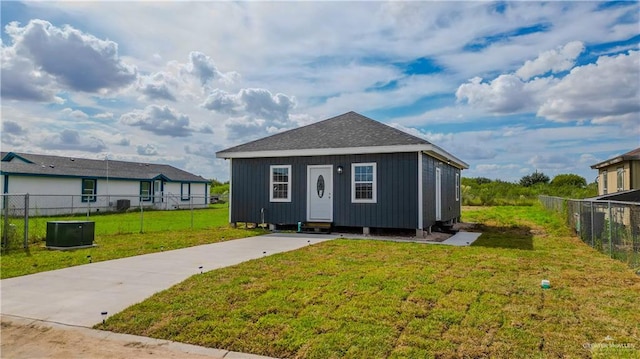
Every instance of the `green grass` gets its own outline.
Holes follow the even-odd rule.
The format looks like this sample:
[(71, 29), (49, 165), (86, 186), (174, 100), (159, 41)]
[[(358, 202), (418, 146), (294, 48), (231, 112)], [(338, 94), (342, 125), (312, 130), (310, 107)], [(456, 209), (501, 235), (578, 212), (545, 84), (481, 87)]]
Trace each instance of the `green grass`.
[[(459, 247), (361, 240), (336, 240), (256, 260), (195, 276), (110, 318), (98, 328), (269, 356), (301, 358), (333, 358), (344, 357), (367, 358), (408, 358), (486, 357), (505, 358), (598, 357), (635, 358), (640, 354), (640, 279), (624, 265), (596, 252), (569, 234), (560, 220), (538, 206), (522, 207), (481, 208), (463, 211), (464, 220), (482, 222), (484, 233), (473, 247)], [(632, 344), (636, 350), (612, 348), (586, 349), (584, 344)], [(553, 288), (546, 290), (539, 288), (541, 279), (550, 279)]]
[[(228, 221), (228, 204), (215, 204), (205, 209), (164, 211), (160, 210), (145, 210), (141, 213), (137, 208), (125, 213), (106, 213), (102, 214), (92, 213), (89, 218), (84, 214), (49, 217), (40, 217), (34, 216), (29, 218), (29, 243), (38, 243), (44, 241), (46, 237), (47, 222), (52, 221), (79, 220), (95, 221), (95, 232), (96, 236), (135, 233), (144, 233), (181, 230), (186, 229), (201, 229), (214, 228), (227, 225)], [(10, 248), (22, 248), (24, 236), (24, 218), (9, 218), (10, 223), (14, 224), (15, 232)], [(0, 227), (4, 227), (4, 221), (0, 221)]]
[[(12, 249), (2, 252), (0, 259), (0, 279), (8, 278), (89, 263), (88, 255), (95, 262), (163, 251), (257, 235), (265, 232), (260, 230), (233, 229), (227, 226), (227, 206), (220, 206), (216, 208), (194, 211), (194, 229), (190, 229), (191, 211), (159, 211), (145, 212), (145, 218), (148, 218), (149, 230), (144, 233), (132, 233), (120, 234), (122, 226), (133, 221), (137, 215), (139, 224), (139, 214), (114, 214), (93, 216), (89, 219), (96, 222), (96, 235), (94, 243), (98, 246), (92, 248), (64, 251), (47, 250), (42, 238), (27, 249)], [(34, 218), (33, 221), (45, 220), (41, 218)]]

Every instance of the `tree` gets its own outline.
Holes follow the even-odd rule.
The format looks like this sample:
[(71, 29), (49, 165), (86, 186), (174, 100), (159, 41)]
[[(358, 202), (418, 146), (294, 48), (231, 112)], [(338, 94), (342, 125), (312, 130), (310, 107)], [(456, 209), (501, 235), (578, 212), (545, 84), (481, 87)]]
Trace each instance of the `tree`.
[(478, 177), (474, 179), (480, 185), (489, 183), (493, 182), (488, 178), (482, 177)]
[(574, 174), (559, 174), (553, 178), (550, 184), (553, 186), (568, 186), (580, 188), (585, 188), (587, 184), (586, 179), (578, 175)]
[(214, 178), (214, 179), (209, 180), (211, 181), (211, 186), (213, 187), (220, 186), (226, 183), (227, 182), (222, 182)]
[(528, 187), (532, 186), (539, 183), (547, 184), (550, 180), (548, 176), (544, 175), (544, 173), (536, 171), (530, 175), (527, 175), (521, 178), (519, 182), (521, 186)]

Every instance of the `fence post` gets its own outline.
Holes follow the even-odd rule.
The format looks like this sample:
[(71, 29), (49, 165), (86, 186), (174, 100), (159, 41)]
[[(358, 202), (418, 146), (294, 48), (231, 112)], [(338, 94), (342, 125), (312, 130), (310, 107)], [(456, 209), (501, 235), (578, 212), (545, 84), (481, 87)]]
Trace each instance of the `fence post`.
[(190, 196), (190, 203), (191, 221), (191, 229), (195, 228), (194, 227), (194, 217), (193, 200), (193, 196)]
[(5, 249), (8, 249), (8, 241), (9, 219), (9, 208), (10, 196), (5, 194), (4, 196), (3, 194), (4, 213), (4, 217), (3, 238), (3, 245)]
[(9, 195), (3, 193), (2, 198), (2, 209), (3, 215), (4, 225), (2, 228), (2, 245), (6, 250), (9, 240), (9, 235), (8, 231), (9, 225)]
[(23, 248), (28, 248), (28, 244), (29, 224), (29, 193), (25, 194), (24, 203), (24, 207), (25, 211), (24, 216), (24, 239)]
[(140, 233), (144, 233), (143, 230), (143, 215), (144, 217), (143, 211), (143, 207), (141, 199), (139, 202), (140, 208)]
[(608, 201), (608, 205), (609, 225), (609, 232), (608, 230), (609, 241), (610, 257), (613, 258), (613, 254), (612, 235), (613, 218), (612, 215), (611, 203), (612, 202)]
[(592, 248), (595, 248), (594, 228), (594, 208), (593, 201), (591, 201), (590, 204), (590, 228), (591, 244)]

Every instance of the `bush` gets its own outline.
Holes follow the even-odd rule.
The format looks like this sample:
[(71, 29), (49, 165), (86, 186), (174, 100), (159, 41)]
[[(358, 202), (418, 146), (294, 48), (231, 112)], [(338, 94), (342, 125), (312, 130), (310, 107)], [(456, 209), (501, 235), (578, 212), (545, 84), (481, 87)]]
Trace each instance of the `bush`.
[(533, 174), (524, 176), (520, 180), (520, 185), (525, 187), (529, 187), (537, 184), (540, 183), (546, 184), (549, 183), (549, 177), (540, 172), (535, 171)]
[(539, 182), (528, 186), (524, 186), (518, 183), (514, 183), (497, 180), (485, 180), (481, 178), (462, 178), (461, 183), (462, 201), (462, 205), (481, 206), (504, 205), (529, 206), (537, 203), (539, 195), (545, 195), (577, 199), (597, 196), (597, 183), (592, 183), (584, 187), (578, 187), (571, 185), (553, 185), (543, 182)]
[(551, 182), (551, 186), (571, 186), (579, 188), (585, 188), (587, 185), (586, 179), (578, 175), (572, 174), (560, 174), (555, 176)]

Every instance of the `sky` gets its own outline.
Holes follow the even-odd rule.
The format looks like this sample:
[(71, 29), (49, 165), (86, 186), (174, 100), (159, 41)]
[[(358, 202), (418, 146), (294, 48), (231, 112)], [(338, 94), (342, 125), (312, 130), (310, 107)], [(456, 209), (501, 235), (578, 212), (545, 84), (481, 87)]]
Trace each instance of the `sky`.
[(215, 158), (215, 151), (352, 111), (422, 137), (470, 164), (463, 176), (518, 181), (522, 176), (538, 171), (550, 176), (573, 172), (593, 182), (598, 173), (589, 166), (640, 147), (640, 2), (343, 2), (339, 1), (303, 2), (66, 2), (2, 1), (1, 150), (6, 151), (169, 164), (208, 178), (228, 180), (229, 162)]

